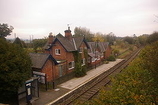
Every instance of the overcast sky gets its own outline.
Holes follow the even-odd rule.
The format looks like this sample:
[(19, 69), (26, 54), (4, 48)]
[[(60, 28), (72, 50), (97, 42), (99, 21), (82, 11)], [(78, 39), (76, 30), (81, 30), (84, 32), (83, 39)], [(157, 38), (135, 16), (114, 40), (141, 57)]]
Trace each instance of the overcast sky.
[(158, 0), (0, 0), (0, 23), (6, 23), (13, 26), (14, 28), (12, 35), (7, 38), (13, 38), (15, 33), (20, 38), (24, 39), (29, 39), (30, 35), (33, 35), (34, 38), (43, 38), (51, 32), (55, 35), (59, 33), (64, 34), (64, 32), (67, 28), (67, 24), (70, 24), (71, 29), (73, 33), (75, 27), (84, 27), (88, 28), (92, 32), (97, 33), (95, 32), (100, 32), (106, 34), (113, 32), (117, 36), (130, 36), (134, 34), (139, 35), (146, 34), (150, 34), (154, 31), (158, 31), (158, 18), (155, 17), (158, 16)]

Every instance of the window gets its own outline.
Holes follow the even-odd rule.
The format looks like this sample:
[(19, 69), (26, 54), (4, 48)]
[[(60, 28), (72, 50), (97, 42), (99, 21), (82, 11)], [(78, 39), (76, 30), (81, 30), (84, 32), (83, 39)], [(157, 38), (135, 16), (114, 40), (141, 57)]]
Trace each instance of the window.
[(70, 62), (69, 61), (68, 68), (69, 66), (69, 70), (74, 68), (74, 61)]
[(63, 65), (59, 65), (58, 68), (59, 66), (59, 76), (61, 77), (63, 74)]
[(95, 62), (96, 58), (94, 57), (92, 57), (92, 62)]
[(82, 66), (86, 65), (85, 64), (85, 58), (83, 58), (82, 61)]
[(80, 46), (79, 53), (82, 53), (83, 52), (83, 48), (81, 47)]
[(55, 53), (56, 55), (60, 55), (60, 49), (55, 49)]

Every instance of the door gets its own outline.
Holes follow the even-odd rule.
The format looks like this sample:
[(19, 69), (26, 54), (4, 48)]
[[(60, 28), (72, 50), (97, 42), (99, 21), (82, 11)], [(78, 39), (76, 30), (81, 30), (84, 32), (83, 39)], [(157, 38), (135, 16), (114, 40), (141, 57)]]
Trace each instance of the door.
[(61, 77), (63, 72), (63, 65), (59, 65), (59, 77)]

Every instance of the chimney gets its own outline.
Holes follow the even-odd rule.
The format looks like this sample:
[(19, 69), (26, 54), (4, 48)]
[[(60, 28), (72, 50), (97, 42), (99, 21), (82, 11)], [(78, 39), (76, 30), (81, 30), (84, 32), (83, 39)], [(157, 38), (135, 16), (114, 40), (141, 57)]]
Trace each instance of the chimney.
[(52, 31), (51, 34), (50, 32), (48, 38), (49, 36), (48, 41), (49, 42), (47, 43), (52, 44), (53, 40), (54, 40), (54, 36), (52, 35)]
[(72, 40), (72, 36), (71, 31), (69, 26), (67, 31), (66, 29), (64, 32), (65, 32), (65, 36), (68, 40)]

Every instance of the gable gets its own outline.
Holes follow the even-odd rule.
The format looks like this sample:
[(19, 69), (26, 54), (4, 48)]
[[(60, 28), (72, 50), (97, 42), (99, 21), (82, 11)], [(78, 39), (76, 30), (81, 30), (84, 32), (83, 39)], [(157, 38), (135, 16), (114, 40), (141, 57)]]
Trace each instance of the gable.
[(35, 68), (42, 69), (45, 64), (49, 59), (53, 61), (51, 62), (54, 62), (55, 65), (58, 64), (56, 60), (49, 54), (43, 53), (31, 53), (29, 54), (32, 62), (32, 67)]
[[(75, 51), (76, 50), (74, 45), (73, 42), (74, 41), (71, 41), (64, 37), (62, 37), (58, 38), (60, 37), (56, 38), (56, 41), (59, 41), (63, 47), (64, 47), (66, 51)], [(55, 42), (54, 41), (54, 43), (55, 43)]]
[(85, 37), (75, 37), (74, 40), (75, 40), (77, 49), (79, 49), (83, 42), (86, 46), (88, 50), (89, 49), (89, 45), (88, 44), (84, 38)]

